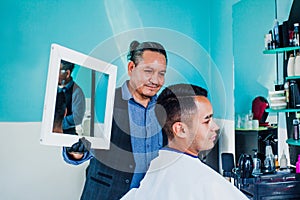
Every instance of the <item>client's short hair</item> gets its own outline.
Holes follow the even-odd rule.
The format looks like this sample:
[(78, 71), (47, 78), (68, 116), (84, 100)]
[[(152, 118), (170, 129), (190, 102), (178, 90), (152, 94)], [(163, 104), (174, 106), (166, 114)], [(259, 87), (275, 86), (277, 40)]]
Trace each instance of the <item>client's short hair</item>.
[(201, 87), (195, 85), (189, 84), (176, 84), (168, 87), (163, 90), (159, 96), (157, 100), (155, 111), (156, 116), (158, 121), (163, 129), (163, 131), (171, 140), (174, 136), (172, 130), (172, 126), (175, 122), (179, 122), (181, 121), (187, 123), (189, 122), (191, 116), (197, 112), (197, 108), (195, 102), (195, 96), (202, 96), (207, 97), (207, 90)]

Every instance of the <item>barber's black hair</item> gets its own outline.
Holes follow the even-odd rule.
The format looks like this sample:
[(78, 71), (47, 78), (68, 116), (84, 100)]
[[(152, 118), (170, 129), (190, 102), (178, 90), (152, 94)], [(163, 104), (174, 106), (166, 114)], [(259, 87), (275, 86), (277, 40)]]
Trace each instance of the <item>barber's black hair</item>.
[(64, 60), (61, 60), (62, 68), (64, 70), (70, 70), (70, 72), (72, 72), (75, 66), (74, 63), (69, 62)]
[(173, 138), (172, 125), (176, 122), (181, 121), (185, 121), (189, 120), (189, 117), (197, 112), (195, 101), (195, 96), (202, 96), (207, 97), (207, 90), (201, 87), (195, 85), (189, 84), (175, 84), (177, 85), (172, 85), (164, 89), (158, 97), (156, 105), (155, 111), (158, 121), (163, 128), (163, 132), (169, 137)]
[(162, 45), (156, 42), (146, 42), (138, 43), (140, 42), (133, 40), (130, 45), (129, 50), (127, 57), (128, 61), (132, 61), (137, 65), (142, 57), (144, 51), (147, 50), (160, 53), (165, 56), (166, 62), (167, 64), (167, 55), (166, 51)]

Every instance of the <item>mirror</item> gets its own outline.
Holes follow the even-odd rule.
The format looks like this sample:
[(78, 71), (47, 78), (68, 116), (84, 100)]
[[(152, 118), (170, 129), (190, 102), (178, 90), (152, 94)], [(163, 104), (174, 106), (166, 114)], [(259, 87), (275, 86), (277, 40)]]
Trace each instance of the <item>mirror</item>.
[[(44, 105), (43, 115), (41, 136), (40, 140), (41, 144), (59, 146), (71, 146), (78, 141), (78, 139), (84, 137), (91, 142), (91, 148), (98, 149), (109, 149), (111, 131), (113, 107), (116, 82), (117, 67), (113, 65), (92, 57), (53, 43), (51, 47), (46, 90)], [(63, 94), (63, 115), (60, 120), (57, 116), (61, 107), (60, 99)]]

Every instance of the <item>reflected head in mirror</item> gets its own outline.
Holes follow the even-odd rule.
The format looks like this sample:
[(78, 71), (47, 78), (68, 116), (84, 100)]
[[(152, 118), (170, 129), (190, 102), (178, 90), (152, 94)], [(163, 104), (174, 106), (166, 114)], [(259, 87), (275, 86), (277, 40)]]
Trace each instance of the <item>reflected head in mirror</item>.
[(61, 60), (60, 69), (59, 77), (59, 81), (58, 82), (59, 86), (63, 86), (67, 84), (67, 83), (71, 81), (72, 77), (71, 79), (71, 74), (74, 68), (74, 63), (71, 63), (67, 61)]
[(135, 100), (146, 107), (149, 101), (152, 96), (156, 95), (163, 85), (165, 81), (165, 77), (167, 62), (167, 56), (166, 51), (162, 45), (156, 42), (144, 42), (140, 43), (136, 41), (130, 43), (129, 52), (127, 56), (128, 61), (128, 74), (130, 78), (129, 82), (128, 87)]

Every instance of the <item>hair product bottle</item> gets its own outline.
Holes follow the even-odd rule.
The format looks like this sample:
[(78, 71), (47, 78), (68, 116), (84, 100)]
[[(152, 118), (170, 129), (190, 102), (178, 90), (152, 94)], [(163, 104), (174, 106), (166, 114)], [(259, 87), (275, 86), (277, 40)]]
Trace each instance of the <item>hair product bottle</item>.
[(280, 169), (286, 169), (287, 167), (287, 159), (284, 151), (284, 149), (281, 157), (280, 160)]
[(298, 161), (296, 163), (296, 173), (299, 174), (300, 172), (300, 153), (298, 156)]
[(298, 119), (294, 119), (293, 122), (294, 129), (293, 136), (294, 141), (295, 140), (299, 140), (299, 123)]
[(279, 28), (279, 23), (277, 19), (274, 20), (273, 33), (273, 40), (275, 44), (275, 48), (279, 48), (280, 47), (280, 43)]
[(270, 146), (270, 141), (268, 140), (265, 142), (267, 143), (266, 146), (266, 153), (265, 155), (266, 157), (264, 161), (264, 164), (266, 172), (274, 172), (275, 170), (275, 160), (271, 145)]
[(261, 172), (261, 161), (258, 157), (257, 149), (253, 149), (254, 153), (253, 159), (253, 163), (254, 167), (253, 168), (253, 172), (251, 173), (256, 174), (260, 174)]
[(299, 23), (294, 23), (294, 42), (293, 40), (294, 46), (299, 46)]

